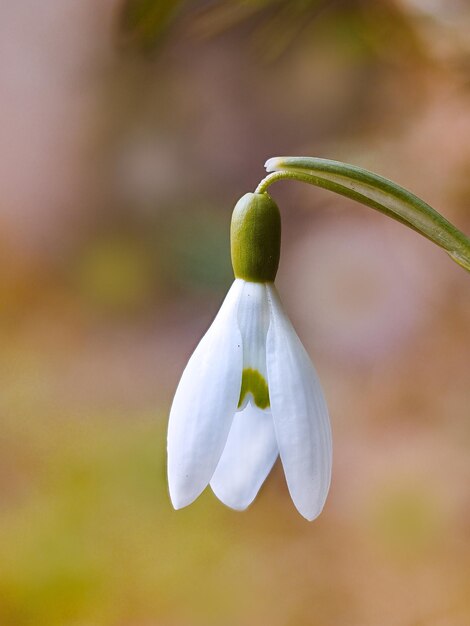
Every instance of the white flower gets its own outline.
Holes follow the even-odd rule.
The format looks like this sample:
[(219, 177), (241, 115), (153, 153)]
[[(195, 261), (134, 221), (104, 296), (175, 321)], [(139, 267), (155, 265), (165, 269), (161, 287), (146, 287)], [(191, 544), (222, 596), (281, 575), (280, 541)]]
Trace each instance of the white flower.
[(190, 359), (179, 383), (171, 409), (168, 434), (168, 475), (171, 500), (176, 510), (195, 501), (209, 483), (217, 497), (228, 506), (242, 511), (253, 501), (279, 454), (283, 465), (289, 491), (296, 507), (305, 518), (312, 520), (319, 515), (324, 505), (330, 484), (332, 455), (330, 427), (327, 408), (316, 372), (304, 348), (283, 309), (273, 282), (268, 280), (257, 282), (236, 278), (217, 316)]

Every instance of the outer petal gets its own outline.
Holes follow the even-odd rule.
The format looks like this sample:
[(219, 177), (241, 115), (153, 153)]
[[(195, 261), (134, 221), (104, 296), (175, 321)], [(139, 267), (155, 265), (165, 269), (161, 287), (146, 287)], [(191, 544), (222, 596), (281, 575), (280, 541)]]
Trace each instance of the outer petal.
[(212, 476), (224, 448), (239, 398), (242, 372), (242, 342), (237, 320), (238, 303), (244, 284), (243, 280), (236, 280), (229, 291), (221, 308), (210, 328), (200, 342), (185, 368), (174, 398), (170, 414), (168, 434), (168, 475), (170, 494), (173, 506), (177, 509), (188, 505), (204, 490)]
[(305, 518), (312, 520), (319, 515), (324, 505), (330, 484), (332, 459), (331, 432), (327, 408), (317, 375), (308, 355), (284, 312), (275, 287), (270, 284), (268, 291), (271, 314), (271, 321), (267, 338), (267, 358), (268, 380), (274, 425), (280, 453), (290, 493), (296, 507)]
[(278, 453), (271, 412), (261, 410), (249, 402), (244, 410), (236, 413), (225, 448), (214, 475), (210, 483), (214, 492), (223, 503), (235, 509), (242, 510), (248, 507), (254, 499), (276, 460)]

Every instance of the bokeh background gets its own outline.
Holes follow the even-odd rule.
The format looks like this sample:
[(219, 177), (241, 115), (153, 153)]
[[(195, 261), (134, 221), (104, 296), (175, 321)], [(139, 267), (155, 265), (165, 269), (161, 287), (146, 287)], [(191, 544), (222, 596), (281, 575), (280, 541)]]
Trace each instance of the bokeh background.
[(470, 623), (470, 286), (468, 275), (432, 244), (367, 208), (300, 183), (280, 182), (270, 189), (281, 208), (284, 230), (278, 287), (286, 307), (321, 376), (330, 407), (334, 439), (334, 472), (330, 496), (321, 518), (309, 524), (293, 509), (280, 466), (276, 466), (251, 509), (241, 514), (228, 510), (208, 491), (189, 508), (174, 513), (168, 497), (165, 472), (166, 421), (172, 396), (187, 358), (212, 319), (232, 279), (229, 254), (229, 221), (233, 204), (262, 178), (267, 157), (284, 154), (324, 156), (361, 165), (395, 180), (427, 200), (464, 231), (470, 232), (470, 4), (465, 0), (255, 0), (171, 2), (164, 0), (84, 0), (77, 2), (23, 0), (0, 5), (0, 626), (466, 626)]

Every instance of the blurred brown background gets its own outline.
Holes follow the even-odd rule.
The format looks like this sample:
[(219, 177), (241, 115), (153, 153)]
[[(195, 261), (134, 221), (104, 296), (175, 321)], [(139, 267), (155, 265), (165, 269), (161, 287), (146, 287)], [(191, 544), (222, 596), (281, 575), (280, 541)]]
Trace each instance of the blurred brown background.
[(468, 234), (470, 230), (470, 4), (465, 0), (286, 0), (169, 2), (154, 0), (84, 0), (77, 2), (25, 0), (0, 4), (0, 495), (0, 626), (467, 626), (470, 622), (470, 284), (468, 275), (432, 244), (371, 210), (314, 188), (286, 182), (270, 188), (281, 208), (285, 233), (277, 288), (320, 374), (330, 406), (334, 440), (334, 473), (330, 496), (322, 516), (310, 525), (297, 514), (288, 495), (281, 467), (276, 467), (252, 507), (242, 514), (229, 511), (208, 491), (191, 507), (174, 513), (167, 494), (165, 470), (165, 429), (171, 398), (187, 358), (214, 315), (232, 279), (228, 240), (230, 213), (238, 197), (257, 186), (267, 157), (285, 154), (324, 156), (367, 167), (411, 188)]

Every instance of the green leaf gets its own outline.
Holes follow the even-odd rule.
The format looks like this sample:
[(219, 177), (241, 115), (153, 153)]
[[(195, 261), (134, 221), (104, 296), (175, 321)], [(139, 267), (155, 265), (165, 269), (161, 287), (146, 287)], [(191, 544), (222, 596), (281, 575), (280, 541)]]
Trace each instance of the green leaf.
[(375, 209), (415, 230), (448, 252), (452, 259), (470, 272), (470, 239), (424, 201), (399, 185), (383, 177), (362, 168), (336, 161), (311, 157), (275, 157), (268, 160), (265, 165), (267, 171), (272, 173), (261, 182), (256, 191), (258, 193), (264, 192), (271, 183), (283, 179), (294, 179), (324, 188), (355, 200)]

